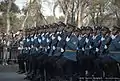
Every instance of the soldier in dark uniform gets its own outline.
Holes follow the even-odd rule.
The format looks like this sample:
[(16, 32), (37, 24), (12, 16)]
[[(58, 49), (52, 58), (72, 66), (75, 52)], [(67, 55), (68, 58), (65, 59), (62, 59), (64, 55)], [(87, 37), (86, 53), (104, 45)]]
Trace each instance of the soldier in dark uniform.
[[(114, 76), (114, 77), (120, 77), (120, 71), (119, 71), (120, 69), (119, 68), (120, 66), (119, 66), (119, 63), (120, 63), (120, 28), (118, 26), (113, 26), (113, 29), (112, 29), (112, 35), (111, 35), (111, 38), (112, 39), (108, 49), (109, 53), (108, 52), (110, 58), (112, 58), (112, 59), (109, 59), (107, 60), (107, 64), (110, 64), (110, 66), (109, 67), (111, 67), (111, 69), (110, 69), (110, 73), (112, 73), (112, 76)], [(111, 65), (112, 63), (113, 65)], [(111, 66), (112, 66), (112, 67)], [(114, 70), (113, 70), (114, 69)]]
[(29, 59), (28, 57), (29, 63), (29, 71), (30, 71), (28, 75), (29, 76), (31, 76), (32, 78), (32, 76), (36, 71), (35, 67), (36, 69), (36, 59), (37, 51), (36, 47), (37, 49), (36, 45), (37, 43), (36, 38), (37, 40), (36, 33), (36, 29), (34, 27), (30, 30), (33, 30), (31, 31), (30, 40), (30, 46), (29, 57), (28, 55)]
[[(55, 26), (58, 28), (57, 31), (58, 32), (54, 31), (56, 32), (55, 34), (51, 36), (52, 40), (51, 45), (50, 43), (51, 50), (50, 48), (48, 60), (45, 61), (47, 61), (46, 64), (46, 68), (47, 72), (49, 75), (50, 76), (55, 76), (60, 75), (60, 72), (57, 72), (61, 70), (58, 70), (57, 66), (56, 68), (56, 62), (59, 58), (60, 60), (61, 55), (63, 51), (62, 52), (63, 49), (64, 43), (65, 45), (64, 40), (64, 33), (63, 35), (64, 24), (62, 25), (63, 24), (59, 24)], [(52, 70), (53, 69), (55, 70)]]
[(93, 37), (92, 32), (93, 31), (91, 27), (87, 26), (86, 28), (85, 26), (85, 35), (83, 39), (84, 39), (83, 43), (81, 44), (83, 44), (82, 51), (84, 52), (82, 58), (82, 66), (85, 68), (81, 71), (83, 71), (82, 76), (87, 76), (85, 75), (90, 76), (92, 76), (93, 70), (93, 63), (94, 55), (92, 53), (92, 35)]
[(37, 56), (36, 60), (38, 64), (37, 65), (39, 66), (36, 66), (36, 70), (38, 71), (35, 77), (34, 76), (34, 80), (36, 80), (40, 78), (41, 78), (41, 75), (43, 80), (44, 78), (44, 60), (46, 60), (48, 55), (47, 51), (48, 53), (48, 49), (51, 49), (49, 48), (48, 48), (50, 41), (49, 36), (48, 27), (49, 26), (45, 25), (40, 28), (42, 31), (43, 32), (39, 31), (38, 32), (39, 34), (37, 38), (39, 39), (37, 39), (38, 43), (37, 47), (37, 51), (38, 55), (37, 53), (38, 57)]
[(96, 70), (97, 72), (96, 71), (96, 76), (103, 76), (103, 72), (105, 72), (106, 71), (104, 67), (104, 64), (106, 64), (106, 61), (110, 59), (112, 59), (108, 57), (108, 48), (110, 44), (110, 40), (111, 41), (108, 35), (109, 31), (110, 30), (106, 27), (102, 27), (101, 31), (101, 35), (100, 44), (98, 51), (98, 57), (95, 61), (95, 65), (97, 65), (97, 68), (100, 68)]
[[(36, 30), (37, 30), (36, 34), (35, 45), (37, 54), (35, 56), (35, 64), (34, 62), (35, 68), (34, 68), (36, 72), (36, 75), (35, 73), (33, 78), (32, 76), (33, 80), (35, 80), (35, 81), (41, 77), (41, 70), (42, 72), (41, 65), (42, 65), (40, 59), (40, 58), (42, 55), (42, 45), (41, 47), (42, 40), (42, 36), (41, 36), (44, 31), (43, 27), (42, 29), (43, 26), (39, 26), (41, 27), (37, 27)], [(28, 75), (31, 76), (33, 75)]]
[(62, 71), (64, 76), (63, 77), (65, 76), (72, 77), (72, 74), (74, 74), (74, 69), (75, 71), (74, 67), (76, 66), (76, 56), (78, 41), (77, 35), (74, 30), (75, 30), (74, 26), (70, 25), (68, 25), (65, 29), (64, 35), (66, 36), (64, 42), (65, 40), (65, 44), (63, 48), (63, 52), (62, 56), (57, 62), (58, 66), (61, 67), (61, 71)]
[(20, 41), (20, 48), (19, 46), (20, 53), (17, 58), (18, 58), (19, 69), (18, 73), (21, 73), (19, 74), (24, 73), (25, 73), (25, 67), (24, 62), (26, 62), (26, 66), (27, 64), (26, 69), (28, 72), (28, 60), (26, 58), (27, 54), (29, 53), (28, 46), (29, 39), (26, 38), (29, 36), (29, 30), (27, 28), (25, 31), (25, 36), (22, 37)]
[(92, 42), (92, 54), (95, 55), (96, 59), (98, 56), (99, 49), (101, 37), (100, 31), (101, 29), (99, 26), (95, 26), (93, 31)]

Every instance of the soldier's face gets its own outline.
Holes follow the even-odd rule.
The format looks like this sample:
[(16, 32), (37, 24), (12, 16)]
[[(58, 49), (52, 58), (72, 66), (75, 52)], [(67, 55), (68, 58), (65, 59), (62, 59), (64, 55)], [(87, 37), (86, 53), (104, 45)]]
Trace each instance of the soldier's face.
[(73, 30), (73, 28), (69, 28), (68, 27), (67, 32), (72, 32)]
[(29, 34), (27, 31), (25, 35), (28, 36)]
[(102, 32), (102, 35), (106, 35), (107, 33), (107, 31), (105, 30), (100, 31)]
[(56, 29), (57, 28), (53, 28), (52, 32), (55, 33)]
[(60, 27), (58, 30), (60, 33), (63, 29), (63, 27)]
[(115, 35), (116, 35), (118, 31), (116, 29), (112, 29), (112, 34)]
[(75, 34), (76, 35), (78, 35), (80, 33), (76, 31)]
[(92, 32), (90, 30), (86, 30), (86, 34), (88, 35)]
[(94, 29), (93, 34), (97, 34), (97, 30), (95, 30)]
[(83, 30), (82, 29), (81, 34), (85, 34), (85, 30)]

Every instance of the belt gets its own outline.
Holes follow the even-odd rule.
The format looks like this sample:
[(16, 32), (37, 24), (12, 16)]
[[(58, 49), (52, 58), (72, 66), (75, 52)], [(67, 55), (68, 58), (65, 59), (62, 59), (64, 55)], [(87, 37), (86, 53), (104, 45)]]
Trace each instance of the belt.
[(117, 54), (115, 53), (120, 54), (120, 51), (110, 51), (110, 53), (115, 54), (113, 53)]
[(76, 50), (64, 50), (67, 52), (76, 52)]

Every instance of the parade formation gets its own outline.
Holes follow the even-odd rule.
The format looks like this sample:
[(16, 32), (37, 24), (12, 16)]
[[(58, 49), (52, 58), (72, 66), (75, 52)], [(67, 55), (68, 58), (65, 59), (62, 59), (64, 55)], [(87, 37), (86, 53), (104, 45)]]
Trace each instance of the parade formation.
[(63, 22), (59, 22), (57, 23), (49, 24), (25, 29), (25, 33), (23, 30), (23, 34), (20, 39), (19, 42), (20, 43), (18, 49), (20, 54), (18, 56), (19, 71), (17, 72), (20, 74), (25, 73), (26, 75), (25, 79), (27, 79), (33, 81), (67, 81), (79, 81), (80, 77), (101, 77), (103, 78), (108, 77), (119, 78), (120, 76), (120, 64), (119, 66), (120, 60), (120, 28), (117, 26), (113, 26), (110, 30), (108, 27), (102, 26), (96, 26), (92, 27), (88, 26), (82, 26), (81, 28), (77, 28), (76, 26), (69, 24), (64, 24)]

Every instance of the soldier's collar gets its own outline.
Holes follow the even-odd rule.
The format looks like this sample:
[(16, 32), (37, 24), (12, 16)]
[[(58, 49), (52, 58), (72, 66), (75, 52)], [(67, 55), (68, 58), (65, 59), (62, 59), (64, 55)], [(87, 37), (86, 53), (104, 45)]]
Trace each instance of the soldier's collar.
[(91, 38), (96, 39), (98, 35), (93, 35), (93, 37)]
[(41, 36), (45, 35), (44, 34), (43, 32)]
[(87, 34), (84, 34), (80, 36), (84, 37), (87, 36), (85, 35)]
[(31, 37), (35, 35), (32, 35), (34, 34), (30, 35)]

